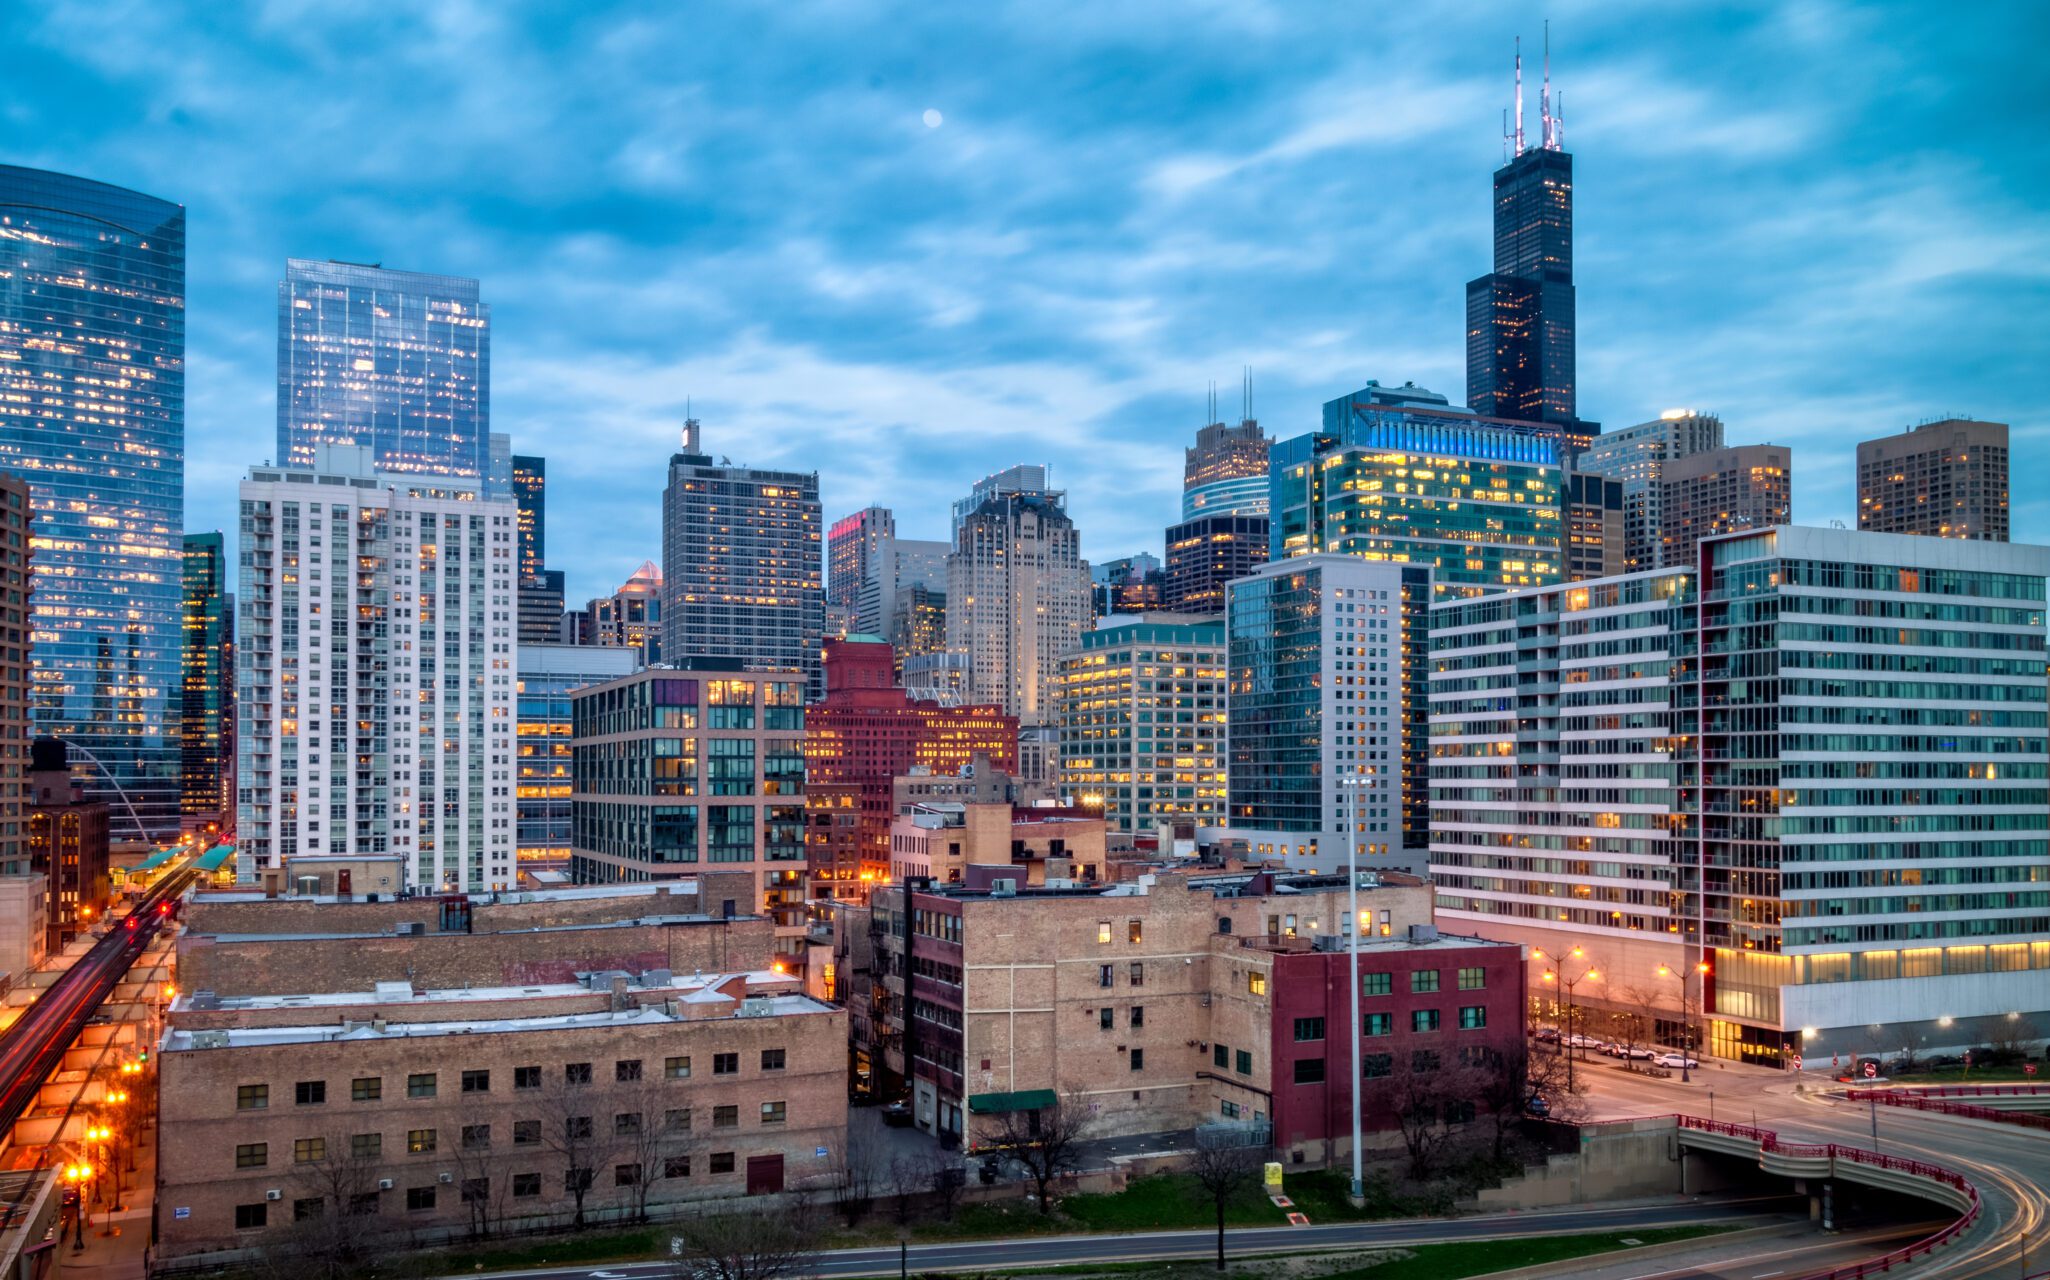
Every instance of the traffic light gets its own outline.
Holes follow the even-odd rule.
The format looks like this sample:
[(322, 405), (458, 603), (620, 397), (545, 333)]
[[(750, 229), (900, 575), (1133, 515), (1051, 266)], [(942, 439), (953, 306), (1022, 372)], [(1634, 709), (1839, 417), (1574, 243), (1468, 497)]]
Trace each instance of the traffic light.
[(132, 915), (126, 919), (125, 925), (127, 929), (132, 930), (136, 929), (138, 924), (137, 919)]

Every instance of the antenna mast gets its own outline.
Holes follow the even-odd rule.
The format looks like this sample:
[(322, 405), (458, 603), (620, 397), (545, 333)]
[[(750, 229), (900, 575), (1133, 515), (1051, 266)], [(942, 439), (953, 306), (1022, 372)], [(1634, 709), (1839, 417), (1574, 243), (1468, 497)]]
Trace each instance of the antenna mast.
[(1549, 74), (1549, 19), (1544, 24), (1543, 75), (1541, 93), (1541, 146), (1545, 149), (1557, 149), (1551, 105), (1551, 96)]
[(1520, 46), (1520, 35), (1516, 40), (1515, 69), (1514, 130), (1513, 129), (1514, 155), (1519, 157), (1525, 149), (1524, 130), (1524, 114)]

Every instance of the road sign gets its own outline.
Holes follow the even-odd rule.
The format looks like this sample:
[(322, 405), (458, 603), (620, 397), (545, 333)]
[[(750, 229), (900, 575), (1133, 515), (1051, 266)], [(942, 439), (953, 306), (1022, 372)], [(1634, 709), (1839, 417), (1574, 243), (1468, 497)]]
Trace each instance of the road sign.
[(2033, 1076), (2037, 1074), (2037, 1069), (2034, 1063), (2024, 1064), (2024, 1071), (2026, 1075)]
[(1869, 1079), (1877, 1077), (1878, 1071), (1876, 1062), (1868, 1062), (1864, 1064), (1864, 1076)]
[(1801, 1072), (1804, 1068), (1802, 1055), (1797, 1053), (1793, 1055), (1793, 1069), (1797, 1072)]
[(1832, 1053), (1832, 1070), (1837, 1069), (1840, 1065), (1840, 1054)]

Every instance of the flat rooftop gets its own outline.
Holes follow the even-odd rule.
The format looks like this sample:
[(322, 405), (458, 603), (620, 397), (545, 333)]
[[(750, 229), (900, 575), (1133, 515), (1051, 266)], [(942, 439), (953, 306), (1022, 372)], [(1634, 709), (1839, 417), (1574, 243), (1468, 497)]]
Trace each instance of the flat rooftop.
[(172, 1001), (171, 1012), (249, 1011), (315, 1007), (338, 1009), (409, 1004), (424, 1005), (467, 1002), (496, 1002), (571, 997), (610, 992), (613, 977), (626, 977), (629, 991), (670, 992), (687, 998), (702, 993), (717, 993), (719, 988), (742, 978), (754, 994), (785, 994), (759, 991), (759, 987), (797, 988), (799, 979), (770, 969), (662, 976), (662, 970), (636, 975), (612, 971), (594, 971), (584, 976), (588, 981), (414, 990), (408, 982), (381, 982), (366, 990), (297, 994), (277, 994), (206, 998), (202, 1003), (202, 993), (183, 992)]
[[(408, 896), (381, 893), (375, 905), (408, 902), (432, 903), (447, 897), (466, 899), (473, 907), (487, 905), (526, 905), (578, 900), (650, 898), (666, 894), (698, 895), (700, 881), (693, 876), (668, 881), (618, 885), (580, 885), (567, 887), (501, 891), (488, 894), (439, 894), (419, 891)], [(237, 886), (233, 888), (192, 892), (189, 900), (195, 903), (247, 903), (259, 901), (337, 903), (367, 903), (367, 894), (358, 893), (343, 897), (330, 894), (310, 895), (281, 892), (274, 897), (266, 895), (260, 885)], [(379, 859), (377, 855), (356, 856), (335, 856), (332, 860), (348, 864)], [(299, 862), (316, 861), (313, 857), (297, 859)]]
[(429, 930), (416, 934), (400, 932), (393, 929), (356, 931), (246, 932), (242, 933), (210, 932), (202, 929), (189, 931), (195, 936), (207, 937), (216, 943), (236, 943), (409, 938), (514, 936), (545, 933), (571, 932), (638, 927), (711, 925), (763, 919), (755, 916), (713, 916), (698, 914), (674, 914), (645, 916), (510, 929), (496, 929), (481, 933)]

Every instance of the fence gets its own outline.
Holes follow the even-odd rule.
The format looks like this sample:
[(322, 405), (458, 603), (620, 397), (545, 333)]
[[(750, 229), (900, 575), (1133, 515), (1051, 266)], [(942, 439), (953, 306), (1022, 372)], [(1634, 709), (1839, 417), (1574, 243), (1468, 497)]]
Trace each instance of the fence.
[(1874, 1103), (1958, 1117), (2001, 1123), (2050, 1132), (2050, 1113), (2016, 1111), (1949, 1100), (1958, 1097), (2040, 1097), (2037, 1086), (1953, 1086), (1940, 1089), (1922, 1090), (1873, 1089), (1844, 1095), (1851, 1101)]

